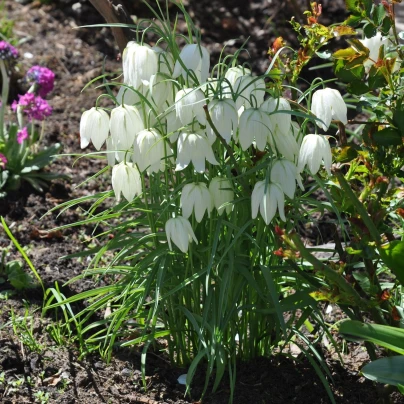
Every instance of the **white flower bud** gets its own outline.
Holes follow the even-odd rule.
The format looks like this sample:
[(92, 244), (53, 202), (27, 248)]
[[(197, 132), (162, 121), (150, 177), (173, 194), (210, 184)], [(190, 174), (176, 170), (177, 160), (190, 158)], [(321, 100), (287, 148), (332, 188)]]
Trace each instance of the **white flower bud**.
[[(205, 82), (207, 80), (209, 73), (210, 61), (210, 57), (209, 53), (206, 48), (197, 44), (186, 44), (182, 50), (179, 56), (179, 60), (177, 60), (174, 67), (173, 78), (176, 78), (182, 75), (184, 79), (190, 78), (189, 71), (193, 71), (197, 78), (200, 84)], [(182, 64), (178, 61), (181, 60)]]
[(89, 110), (84, 112), (82, 115), (80, 123), (80, 128), (81, 148), (87, 147), (91, 140), (95, 148), (98, 150), (101, 148), (108, 136), (109, 130), (109, 116), (103, 109), (94, 107)]
[(230, 202), (234, 201), (234, 192), (232, 188), (231, 183), (228, 179), (224, 178), (216, 177), (211, 180), (209, 186), (209, 190), (213, 198), (214, 205), (217, 210), (219, 215), (222, 215), (225, 210), (228, 216), (231, 212), (234, 206)]
[(330, 125), (331, 120), (335, 119), (341, 122), (345, 125), (347, 124), (347, 107), (339, 91), (333, 89), (328, 88), (324, 89), (318, 90), (313, 94), (311, 108), (311, 112), (318, 118), (322, 120), (323, 122), (316, 121), (317, 125), (321, 127), (323, 130), (327, 131)]
[(164, 171), (165, 165), (165, 157), (172, 154), (172, 152), (163, 138), (154, 128), (149, 130), (144, 130), (138, 133), (135, 138), (133, 159), (137, 164), (141, 172), (147, 169), (147, 174), (155, 173), (159, 171)]
[(113, 109), (111, 113), (110, 130), (115, 145), (119, 144), (124, 149), (130, 149), (133, 145), (136, 134), (145, 129), (144, 124), (137, 108), (133, 106), (125, 105), (127, 106), (120, 106)]
[(328, 174), (331, 175), (331, 171), (332, 157), (331, 149), (328, 140), (324, 136), (313, 134), (307, 134), (303, 139), (302, 144), (300, 150), (297, 168), (298, 172), (302, 172), (307, 163), (307, 165), (312, 176), (318, 172), (322, 161), (324, 161), (324, 166)]
[(206, 102), (206, 99), (202, 91), (198, 89), (196, 90), (192, 88), (185, 88), (185, 89), (178, 91), (175, 97), (175, 104), (176, 114), (183, 124), (184, 125), (191, 124), (195, 116), (202, 125), (206, 125), (206, 115), (203, 107)]
[(206, 136), (200, 131), (196, 131), (194, 132), (184, 132), (180, 133), (177, 143), (177, 152), (176, 171), (180, 171), (187, 167), (190, 163), (192, 161), (195, 171), (201, 173), (205, 172), (205, 160), (214, 165), (219, 165), (215, 158), (212, 148)]
[(250, 108), (245, 110), (244, 110), (240, 117), (239, 126), (239, 132), (238, 139), (241, 147), (244, 151), (251, 146), (255, 139), (257, 149), (261, 151), (265, 150), (269, 134), (273, 129), (271, 121), (267, 113), (258, 108)]
[(188, 252), (189, 242), (193, 240), (196, 244), (198, 242), (192, 229), (190, 222), (182, 216), (178, 216), (178, 217), (170, 219), (165, 223), (165, 228), (167, 239), (169, 245), (169, 249), (172, 250), (172, 246), (171, 241), (184, 253)]
[(137, 168), (134, 164), (127, 162), (128, 163), (122, 162), (119, 164), (114, 166), (112, 172), (112, 185), (117, 201), (119, 202), (121, 198), (121, 192), (128, 202), (130, 202), (138, 195), (142, 194), (142, 190), (141, 179), (140, 174)]
[[(238, 123), (238, 116), (235, 103), (232, 99), (213, 99), (209, 104), (208, 108), (210, 116), (215, 127), (221, 136), (229, 143), (233, 134), (237, 133)], [(213, 144), (216, 139), (216, 136), (212, 128), (210, 128), (209, 135), (210, 143)]]
[(182, 210), (182, 214), (187, 220), (191, 215), (194, 210), (194, 212), (196, 221), (199, 223), (201, 222), (206, 210), (209, 218), (211, 212), (213, 208), (213, 202), (212, 197), (205, 183), (191, 183), (184, 186), (182, 191), (181, 196), (180, 202)]
[(265, 223), (268, 225), (276, 214), (276, 210), (278, 209), (280, 217), (282, 221), (287, 221), (284, 212), (284, 194), (279, 184), (275, 183), (266, 183), (266, 181), (258, 181), (255, 185), (251, 198), (252, 208), (252, 218), (255, 219), (258, 214), (258, 210), (260, 210), (261, 215), (263, 218)]

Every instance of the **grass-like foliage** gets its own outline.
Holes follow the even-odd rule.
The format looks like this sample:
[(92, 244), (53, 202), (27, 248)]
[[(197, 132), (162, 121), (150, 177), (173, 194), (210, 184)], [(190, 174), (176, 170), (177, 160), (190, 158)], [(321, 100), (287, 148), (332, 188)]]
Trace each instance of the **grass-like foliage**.
[[(176, 21), (170, 22), (168, 10), (150, 8), (156, 17), (133, 25), (138, 41), (129, 43), (123, 54), (123, 83), (102, 81), (111, 108), (96, 106), (83, 114), (81, 122), (81, 144), (84, 149), (92, 142), (98, 151), (105, 145), (113, 189), (63, 204), (58, 208), (65, 210), (84, 202), (91, 203), (82, 221), (64, 227), (93, 224), (102, 227), (97, 246), (75, 255), (92, 257), (90, 266), (77, 280), (91, 275), (100, 285), (66, 300), (57, 288), (48, 291), (49, 300), (45, 310), (61, 307), (67, 327), (78, 331), (83, 352), (98, 349), (108, 360), (114, 347), (143, 344), (143, 366), (149, 346), (163, 340), (172, 363), (188, 367), (187, 378), (188, 389), (200, 364), (206, 369), (206, 386), (216, 389), (225, 373), (229, 376), (233, 396), (237, 361), (277, 353), (289, 354), (288, 348), (293, 342), (312, 363), (332, 399), (328, 382), (333, 379), (315, 346), (324, 333), (335, 343), (322, 319), (318, 299), (339, 305), (351, 319), (361, 320), (365, 311), (377, 323), (397, 325), (403, 315), (388, 289), (395, 289), (394, 276), (402, 283), (403, 244), (402, 234), (404, 211), (402, 194), (403, 134), (402, 50), (394, 24), (394, 1), (379, 6), (368, 1), (347, 2), (351, 15), (345, 22), (327, 27), (321, 24), (322, 6), (313, 3), (304, 26), (292, 21), (302, 47), (295, 51), (278, 38), (270, 49), (267, 74), (255, 77), (253, 67), (239, 62), (241, 49), (232, 56), (223, 51), (217, 64), (211, 70), (209, 53), (201, 44), (200, 34), (182, 5), (176, 4), (188, 27), (188, 36), (176, 34)], [(326, 210), (330, 214), (335, 246), (330, 258), (321, 260), (302, 241), (297, 230)], [(305, 67), (317, 55), (331, 60), (339, 82), (317, 78), (304, 91), (299, 87)], [(337, 35), (347, 37), (349, 46), (332, 54), (324, 51)], [(348, 121), (348, 107), (363, 112), (365, 119)], [(104, 201), (115, 196), (117, 203), (103, 211), (99, 209)], [(85, 308), (77, 313), (73, 309), (75, 301), (86, 300)], [(326, 198), (316, 198), (315, 191), (320, 191)]]

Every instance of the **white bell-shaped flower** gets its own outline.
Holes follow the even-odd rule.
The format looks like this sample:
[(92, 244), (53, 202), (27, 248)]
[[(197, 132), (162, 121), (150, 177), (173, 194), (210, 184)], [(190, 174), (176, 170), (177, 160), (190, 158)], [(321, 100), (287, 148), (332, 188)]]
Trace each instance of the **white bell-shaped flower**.
[(278, 130), (276, 131), (271, 131), (268, 137), (268, 142), (275, 154), (280, 153), (287, 159), (294, 162), (299, 153), (299, 149), (298, 144), (290, 128), (289, 132), (283, 133)]
[(134, 198), (142, 193), (142, 189), (141, 180), (140, 174), (137, 168), (133, 163), (127, 162), (122, 162), (112, 168), (112, 185), (117, 201), (119, 202), (121, 198), (121, 192), (125, 198), (129, 202), (133, 201)]
[(234, 201), (234, 193), (233, 189), (229, 180), (225, 178), (216, 177), (211, 180), (209, 186), (209, 190), (212, 196), (215, 208), (217, 209), (219, 215), (222, 215), (225, 210), (228, 216), (232, 212), (233, 206), (230, 202)]
[(252, 219), (256, 218), (259, 210), (266, 224), (269, 224), (275, 215), (277, 210), (279, 211), (279, 215), (282, 221), (287, 221), (284, 212), (284, 194), (279, 184), (275, 183), (266, 183), (266, 181), (260, 181), (255, 184), (251, 198)]
[(191, 215), (194, 211), (196, 221), (200, 223), (206, 211), (209, 218), (213, 207), (213, 200), (208, 188), (205, 183), (190, 183), (192, 184), (187, 184), (183, 187), (180, 200), (180, 204), (182, 209), (182, 216), (188, 219)]
[(192, 161), (195, 171), (201, 173), (205, 172), (205, 160), (214, 165), (218, 165), (211, 146), (206, 136), (200, 131), (196, 131), (192, 132), (188, 131), (183, 131), (179, 136), (177, 142), (177, 150), (176, 171), (180, 171), (187, 167), (190, 163)]
[(235, 67), (231, 67), (226, 71), (225, 76), (225, 78), (229, 83), (233, 88), (238, 78), (244, 76), (250, 76), (251, 74), (251, 70), (245, 67), (241, 66), (233, 66)]
[(137, 88), (142, 84), (146, 86), (149, 85), (150, 76), (157, 74), (159, 62), (158, 57), (158, 51), (154, 50), (148, 44), (141, 45), (135, 42), (131, 41), (127, 45), (123, 53), (123, 71), (125, 84), (127, 84)]
[(187, 125), (191, 123), (195, 117), (202, 125), (206, 125), (206, 116), (205, 112), (203, 108), (206, 102), (206, 98), (203, 92), (198, 89), (196, 90), (192, 88), (185, 88), (185, 89), (178, 91), (175, 97), (175, 104), (176, 114), (183, 124), (183, 125)]
[(271, 97), (264, 101), (260, 108), (270, 114), (270, 119), (273, 125), (273, 129), (276, 133), (278, 131), (283, 134), (290, 132), (291, 119), (291, 115), (287, 113), (274, 111), (292, 111), (289, 102), (284, 98), (273, 98)]
[(173, 153), (163, 138), (155, 129), (151, 128), (152, 129), (140, 131), (135, 138), (133, 160), (138, 166), (140, 171), (142, 172), (147, 169), (147, 174), (155, 173), (159, 171), (164, 171), (165, 165), (165, 158)]
[(233, 87), (233, 92), (237, 95), (236, 102), (236, 106), (237, 110), (243, 106), (246, 108), (255, 107), (253, 108), (259, 107), (263, 102), (266, 89), (264, 79), (248, 75), (238, 77)]
[(265, 150), (269, 134), (273, 129), (271, 121), (267, 113), (258, 108), (251, 108), (244, 110), (240, 117), (239, 124), (239, 129), (238, 140), (243, 152), (250, 147), (255, 140), (257, 149), (261, 151)]
[[(237, 132), (238, 124), (238, 116), (235, 103), (232, 99), (228, 99), (215, 99), (210, 102), (208, 108), (209, 112), (212, 122), (219, 133), (226, 141), (228, 143), (230, 142), (232, 135)], [(211, 145), (216, 139), (216, 135), (211, 127), (208, 131), (208, 138), (211, 139)]]
[(174, 102), (174, 87), (171, 80), (168, 80), (166, 75), (160, 73), (151, 76), (150, 79), (149, 93), (153, 100), (155, 105), (159, 108), (163, 107), (164, 104), (172, 105)]
[(189, 244), (192, 240), (196, 243), (199, 243), (192, 229), (190, 222), (182, 216), (177, 216), (176, 218), (172, 218), (167, 221), (165, 225), (165, 228), (169, 249), (172, 250), (172, 246), (171, 241), (184, 253), (188, 252)]
[(270, 179), (272, 183), (277, 183), (281, 188), (285, 194), (291, 199), (293, 199), (295, 194), (296, 188), (296, 181), (302, 190), (304, 189), (300, 176), (294, 163), (288, 160), (284, 159), (276, 159), (271, 168)]
[(209, 75), (210, 60), (210, 56), (208, 50), (204, 47), (200, 45), (196, 44), (186, 44), (180, 53), (179, 58), (176, 62), (174, 67), (174, 71), (172, 77), (176, 78), (182, 75), (185, 80), (193, 76), (188, 73), (192, 70), (200, 83), (204, 83), (207, 79)]
[(316, 122), (323, 130), (327, 131), (329, 127), (332, 119), (337, 120), (341, 122), (345, 125), (347, 124), (347, 107), (339, 91), (334, 89), (327, 88), (325, 89), (317, 90), (313, 95), (312, 99), (311, 110), (312, 113), (323, 122), (317, 121)]
[(107, 139), (109, 131), (109, 117), (107, 113), (102, 109), (93, 107), (82, 114), (80, 124), (80, 130), (81, 148), (87, 147), (91, 140), (95, 148), (99, 150)]
[(377, 32), (377, 34), (370, 38), (366, 38), (360, 41), (365, 47), (369, 49), (369, 57), (364, 63), (365, 71), (369, 71), (370, 67), (378, 61), (380, 47), (384, 45), (384, 49), (386, 54), (388, 43), (389, 45), (389, 40), (387, 36), (382, 36), (380, 32)]
[(243, 76), (251, 76), (251, 70), (242, 66), (233, 66), (235, 67), (231, 67), (226, 71), (225, 76), (225, 80), (223, 81), (221, 85), (222, 89), (222, 95), (227, 98), (231, 98), (233, 97), (232, 90), (234, 93), (235, 82), (236, 84), (237, 79)]
[(134, 106), (125, 105), (114, 108), (111, 113), (110, 126), (110, 131), (116, 146), (119, 142), (123, 149), (130, 149), (133, 145), (136, 134), (145, 128), (138, 109)]
[(319, 170), (322, 161), (324, 162), (324, 166), (328, 174), (331, 175), (332, 155), (330, 145), (326, 137), (319, 135), (313, 134), (309, 134), (304, 137), (301, 147), (299, 155), (297, 168), (298, 172), (302, 172), (306, 165), (312, 175), (316, 174)]

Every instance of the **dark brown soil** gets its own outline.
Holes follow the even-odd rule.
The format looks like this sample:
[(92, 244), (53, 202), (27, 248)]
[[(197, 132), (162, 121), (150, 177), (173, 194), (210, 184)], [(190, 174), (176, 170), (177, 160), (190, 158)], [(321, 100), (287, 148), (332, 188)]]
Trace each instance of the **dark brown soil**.
[[(185, 389), (176, 379), (187, 370), (172, 368), (158, 347), (148, 355), (146, 373), (146, 389), (142, 384), (140, 368), (140, 350), (116, 350), (110, 364), (106, 364), (96, 355), (81, 359), (76, 347), (66, 342), (64, 347), (57, 343), (49, 336), (54, 319), (41, 316), (42, 292), (40, 288), (10, 295), (6, 294), (11, 287), (7, 283), (0, 285), (0, 402), (5, 403), (147, 403), (198, 403), (205, 377), (202, 371), (196, 375), (191, 397), (184, 398)], [(98, 91), (94, 89), (81, 90), (88, 81), (102, 73), (104, 59), (106, 72), (119, 72), (118, 52), (108, 29), (76, 29), (79, 25), (101, 23), (101, 19), (86, 1), (77, 2), (62, 0), (46, 5), (38, 1), (24, 5), (12, 0), (5, 0), (5, 13), (15, 21), (15, 36), (23, 42), (19, 47), (22, 56), (19, 68), (24, 71), (34, 64), (45, 65), (56, 72), (56, 86), (50, 101), (55, 111), (47, 124), (44, 144), (63, 143), (63, 154), (79, 153), (79, 122), (82, 111), (93, 107)], [(4, 216), (14, 235), (27, 252), (46, 287), (53, 287), (56, 281), (60, 286), (86, 269), (86, 263), (78, 259), (60, 259), (60, 257), (83, 250), (89, 242), (93, 230), (90, 226), (49, 233), (45, 231), (80, 219), (80, 209), (71, 209), (57, 217), (57, 212), (42, 216), (61, 202), (109, 188), (108, 177), (87, 183), (84, 187), (76, 188), (79, 184), (102, 168), (104, 163), (82, 158), (73, 167), (73, 157), (64, 156), (55, 162), (51, 170), (70, 176), (71, 181), (55, 181), (44, 194), (37, 194), (27, 186), (17, 193), (12, 193), (0, 201), (0, 215)], [(288, 1), (201, 0), (196, 2), (190, 1), (187, 8), (197, 25), (201, 27), (203, 39), (214, 55), (219, 52), (224, 42), (238, 38), (229, 45), (235, 47), (250, 37), (248, 49), (258, 71), (264, 72), (268, 64), (266, 52), (274, 38), (281, 35), (293, 42), (293, 36), (286, 22), (295, 12)], [(292, 360), (280, 357), (262, 358), (238, 365), (234, 403), (329, 403), (327, 394), (312, 366), (305, 360)], [(323, 348), (323, 355), (333, 377), (330, 383), (337, 403), (376, 403), (378, 390), (370, 382), (359, 376), (359, 370), (368, 357), (360, 345), (351, 344), (344, 355), (345, 367), (340, 364), (333, 352)], [(230, 388), (226, 378), (216, 394), (205, 396), (204, 403), (226, 403), (230, 396)], [(93, 280), (89, 279), (61, 288), (67, 296), (94, 287)], [(20, 342), (18, 324), (32, 326), (32, 334), (36, 343)], [(0, 233), (0, 248), (9, 251), (7, 259), (18, 256), (4, 233)], [(146, 17), (147, 9), (135, 0), (130, 5), (131, 13)], [(328, 1), (328, 17), (337, 12), (342, 15), (340, 3)], [(23, 92), (24, 82), (16, 82), (13, 95)], [(404, 400), (397, 396), (393, 400), (399, 404)], [(24, 320), (17, 317), (29, 316)]]

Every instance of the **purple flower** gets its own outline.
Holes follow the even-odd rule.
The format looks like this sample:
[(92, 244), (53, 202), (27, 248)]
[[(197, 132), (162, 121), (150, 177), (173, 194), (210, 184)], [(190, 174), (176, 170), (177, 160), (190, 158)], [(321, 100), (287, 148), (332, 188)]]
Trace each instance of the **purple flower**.
[(45, 99), (39, 96), (35, 96), (35, 94), (31, 93), (27, 93), (24, 95), (19, 95), (19, 101), (14, 101), (11, 106), (12, 110), (15, 112), (17, 111), (18, 107), (22, 107), (23, 111), (28, 117), (30, 121), (33, 119), (41, 121), (52, 114), (52, 108)]
[(28, 133), (27, 127), (24, 127), (24, 128), (17, 132), (17, 142), (20, 144), (22, 144), (24, 140), (28, 138), (29, 134)]
[(7, 42), (2, 40), (0, 42), (0, 59), (6, 60), (9, 59), (15, 59), (18, 57), (18, 53), (17, 49)]
[(45, 67), (39, 66), (32, 66), (27, 73), (27, 78), (29, 82), (33, 83), (37, 83), (39, 87), (39, 96), (44, 97), (51, 91), (53, 90), (54, 84), (55, 74), (49, 69)]
[(1, 152), (0, 154), (0, 167), (1, 169), (5, 169), (6, 165), (8, 161), (6, 157)]

